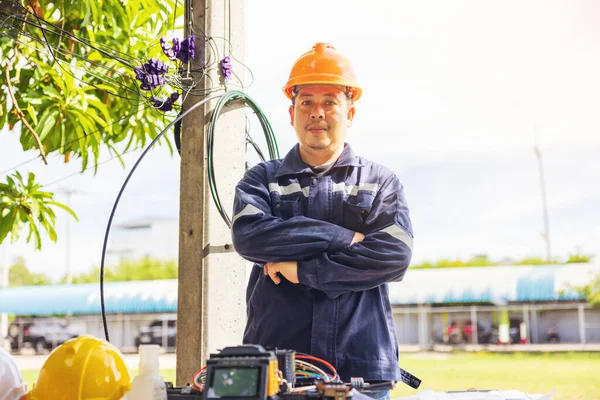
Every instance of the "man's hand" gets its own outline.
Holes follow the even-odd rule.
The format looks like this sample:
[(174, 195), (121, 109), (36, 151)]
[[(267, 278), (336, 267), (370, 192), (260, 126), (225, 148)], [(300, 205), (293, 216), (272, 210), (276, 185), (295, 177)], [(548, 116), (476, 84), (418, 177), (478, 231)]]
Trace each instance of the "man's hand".
[(351, 245), (358, 243), (364, 240), (365, 236), (361, 233), (359, 232), (355, 232), (354, 236), (350, 244)]
[[(270, 262), (265, 264), (264, 269), (264, 274), (269, 275), (273, 282), (278, 285), (281, 281), (279, 274), (283, 276), (292, 283), (297, 284), (299, 283), (297, 267), (297, 261), (290, 261), (288, 262)], [(361, 232), (355, 232), (354, 236), (350, 244), (351, 245), (363, 241), (365, 237)]]
[(298, 274), (298, 267), (296, 261), (290, 261), (288, 262), (274, 262), (266, 263), (264, 267), (264, 274), (269, 275), (273, 282), (278, 285), (281, 281), (279, 274), (283, 276), (292, 283), (297, 284), (299, 283)]

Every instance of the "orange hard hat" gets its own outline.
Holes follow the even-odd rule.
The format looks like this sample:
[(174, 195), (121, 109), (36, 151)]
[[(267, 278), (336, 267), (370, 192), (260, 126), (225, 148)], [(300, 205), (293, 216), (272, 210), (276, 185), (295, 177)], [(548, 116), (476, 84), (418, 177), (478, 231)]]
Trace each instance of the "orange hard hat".
[(303, 54), (296, 62), (292, 68), (288, 81), (283, 88), (285, 95), (291, 100), (294, 96), (294, 87), (301, 85), (318, 84), (324, 84), (347, 87), (347, 92), (350, 93), (353, 101), (358, 100), (362, 94), (362, 89), (357, 85), (355, 73), (349, 61), (335, 49), (332, 45), (325, 43), (316, 43), (311, 50)]

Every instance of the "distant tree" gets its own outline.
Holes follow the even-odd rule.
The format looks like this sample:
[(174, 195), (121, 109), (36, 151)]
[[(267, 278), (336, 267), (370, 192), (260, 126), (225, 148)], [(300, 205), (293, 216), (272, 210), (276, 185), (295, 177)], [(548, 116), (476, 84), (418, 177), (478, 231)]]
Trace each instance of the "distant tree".
[[(126, 260), (114, 267), (105, 268), (105, 282), (118, 281), (154, 280), (178, 278), (178, 263), (174, 260), (157, 260), (146, 257), (139, 260)], [(72, 283), (88, 283), (99, 282), (100, 267), (94, 267), (90, 272), (84, 273), (73, 277)], [(60, 282), (65, 282), (63, 278)]]
[[(487, 256), (476, 256), (466, 261), (458, 259), (454, 260), (450, 259), (441, 259), (435, 262), (425, 261), (421, 263), (411, 265), (411, 268), (421, 269), (428, 268), (453, 268), (464, 267), (487, 266), (497, 266), (499, 264), (490, 260)], [(538, 265), (557, 264), (558, 262), (555, 258), (550, 262), (540, 257), (525, 257), (525, 258), (515, 261), (513, 265)], [(570, 254), (567, 263), (586, 263), (591, 261), (594, 257), (594, 255), (587, 255), (578, 253)]]
[(28, 286), (49, 285), (52, 283), (50, 278), (44, 274), (34, 273), (30, 272), (26, 265), (25, 266), (25, 261), (22, 257), (18, 257), (13, 265), (9, 266), (9, 286), (12, 287)]
[(558, 262), (555, 260), (549, 261), (540, 257), (526, 257), (524, 258), (516, 261), (514, 265), (540, 265), (555, 264)]
[(569, 259), (568, 257), (567, 263), (587, 263), (591, 261), (594, 257), (594, 255), (586, 255), (578, 253), (574, 253), (576, 254), (569, 254)]
[(586, 285), (582, 286), (570, 286), (569, 284), (569, 289), (574, 290), (580, 293), (586, 300), (589, 304), (595, 307), (600, 307), (600, 275), (596, 274), (592, 278), (590, 282)]
[(410, 268), (413, 269), (417, 268), (420, 269), (433, 268), (434, 266), (435, 265), (428, 261), (425, 261), (419, 264), (411, 264)]
[(411, 268), (451, 268), (464, 267), (487, 266), (493, 266), (498, 264), (493, 262), (486, 256), (476, 256), (466, 261), (459, 260), (443, 259), (437, 261), (433, 263), (426, 261), (420, 264), (411, 265)]

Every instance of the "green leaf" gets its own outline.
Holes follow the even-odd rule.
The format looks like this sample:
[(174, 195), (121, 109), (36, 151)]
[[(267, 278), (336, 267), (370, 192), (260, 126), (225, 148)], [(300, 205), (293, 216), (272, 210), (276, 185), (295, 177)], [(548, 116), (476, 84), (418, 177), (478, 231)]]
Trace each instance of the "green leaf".
[(31, 203), (31, 212), (33, 217), (36, 218), (40, 215), (40, 206), (38, 202), (38, 201), (33, 200)]
[(59, 111), (55, 108), (47, 108), (42, 115), (38, 124), (35, 129), (38, 134), (41, 141), (43, 141), (48, 133), (55, 127), (55, 126)]
[(27, 187), (31, 188), (32, 187), (34, 186), (35, 182), (35, 175), (31, 172), (29, 172), (28, 175)]
[(45, 203), (60, 208), (69, 213), (75, 220), (79, 221), (78, 218), (72, 209), (65, 205), (57, 202), (52, 201)]
[[(3, 243), (2, 242), (13, 229), (13, 226), (15, 222), (15, 217), (14, 213), (9, 214), (3, 216), (0, 220), (0, 243)], [(4, 214), (4, 209), (3, 212)]]
[(122, 167), (125, 167), (125, 164), (121, 154), (118, 153), (117, 149), (108, 142), (106, 142), (107, 146), (108, 147), (110, 151), (112, 151), (117, 158), (119, 160)]
[(69, 80), (73, 81), (72, 80), (72, 76), (69, 74), (64, 74), (64, 76), (53, 76), (53, 80), (54, 84), (60, 88), (62, 92), (63, 97), (67, 95), (68, 93), (66, 81)]
[(53, 242), (57, 242), (57, 235), (55, 230), (53, 227), (53, 225), (43, 218), (40, 222), (42, 226), (47, 233), (49, 237)]
[[(15, 181), (13, 180), (11, 176), (7, 176), (6, 178), (10, 186), (15, 187), (16, 185)], [(18, 180), (22, 182), (22, 179), (19, 172), (17, 171), (16, 170), (15, 176)]]
[(66, 135), (65, 133), (66, 125), (64, 120), (63, 123), (60, 124), (60, 148), (63, 152), (65, 147), (66, 141)]
[(33, 108), (31, 103), (28, 103), (26, 110), (27, 110), (30, 117), (34, 125), (37, 125), (38, 123), (37, 116)]
[(49, 207), (45, 207), (45, 213), (47, 217), (48, 217), (50, 221), (49, 222), (53, 225), (55, 225), (56, 219), (56, 217), (54, 211)]
[(30, 229), (28, 236), (26, 240), (29, 243), (33, 234), (34, 240), (34, 247), (37, 251), (41, 249), (41, 238), (38, 227), (37, 226), (35, 222), (31, 217), (32, 216), (28, 216), (29, 227)]
[(61, 95), (58, 92), (54, 87), (48, 86), (44, 86), (42, 89), (44, 94), (46, 94), (49, 98), (58, 99), (62, 99)]

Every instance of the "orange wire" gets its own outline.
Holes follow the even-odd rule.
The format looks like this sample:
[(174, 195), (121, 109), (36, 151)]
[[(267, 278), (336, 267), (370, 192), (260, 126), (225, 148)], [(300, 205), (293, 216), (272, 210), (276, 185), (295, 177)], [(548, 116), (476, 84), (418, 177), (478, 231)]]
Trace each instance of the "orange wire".
[(195, 384), (196, 376), (206, 369), (208, 367), (204, 366), (199, 369), (194, 373), (191, 386), (195, 389), (199, 391), (202, 391), (202, 388), (201, 388)]
[(336, 369), (329, 363), (326, 361), (322, 359), (313, 356), (307, 355), (296, 355), (296, 358), (301, 359), (306, 359), (316, 361), (321, 363), (329, 368), (333, 373), (334, 378), (338, 376)]
[(194, 376), (195, 376), (199, 373), (206, 369), (207, 367), (205, 366), (203, 367), (202, 367), (196, 371), (193, 375)]

